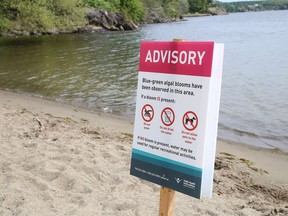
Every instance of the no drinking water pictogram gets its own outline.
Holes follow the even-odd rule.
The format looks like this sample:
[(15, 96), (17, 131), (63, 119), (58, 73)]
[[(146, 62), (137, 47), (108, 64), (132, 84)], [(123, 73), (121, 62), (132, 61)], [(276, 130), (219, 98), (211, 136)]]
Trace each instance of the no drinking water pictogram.
[(143, 106), (142, 111), (142, 117), (145, 122), (149, 122), (153, 119), (154, 115), (154, 111), (153, 107), (149, 104), (147, 104)]
[(189, 112), (186, 112), (183, 116), (182, 122), (185, 129), (189, 131), (192, 131), (196, 129), (198, 125), (198, 119), (197, 115), (193, 112), (191, 111), (187, 111)]
[(161, 119), (162, 123), (166, 126), (171, 126), (174, 122), (175, 118), (175, 114), (173, 110), (171, 108), (167, 107), (166, 108), (162, 110), (161, 115)]

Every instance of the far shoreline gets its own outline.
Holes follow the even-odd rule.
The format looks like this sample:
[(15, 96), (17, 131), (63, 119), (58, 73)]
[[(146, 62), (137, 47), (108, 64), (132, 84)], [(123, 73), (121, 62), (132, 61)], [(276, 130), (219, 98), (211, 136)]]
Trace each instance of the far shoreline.
[[(93, 33), (101, 31), (118, 31), (123, 32), (136, 30), (140, 27), (149, 24), (157, 24), (179, 22), (186, 21), (185, 17), (186, 18), (192, 17), (215, 16), (224, 15), (228, 15), (228, 13), (222, 9), (218, 7), (212, 7), (205, 13), (197, 13), (180, 14), (180, 16), (171, 17), (161, 16), (160, 14), (148, 16), (148, 17), (145, 21), (136, 23), (137, 22), (127, 20), (121, 21), (116, 21), (119, 22), (115, 25), (113, 17), (116, 16), (116, 17), (120, 15), (116, 20), (120, 20), (122, 15), (117, 13), (99, 9), (94, 8), (90, 8), (86, 13), (86, 22), (80, 25), (76, 26), (72, 26), (64, 29), (53, 27), (45, 30), (39, 31), (36, 29), (32, 30), (26, 29), (22, 29), (17, 27), (7, 30), (0, 31), (0, 37), (21, 37), (25, 36), (28, 37), (32, 36), (53, 35), (70, 34), (74, 34)], [(95, 19), (99, 21), (99, 23), (95, 24)], [(103, 21), (101, 16), (105, 16), (106, 17)], [(119, 25), (121, 27), (115, 27)]]

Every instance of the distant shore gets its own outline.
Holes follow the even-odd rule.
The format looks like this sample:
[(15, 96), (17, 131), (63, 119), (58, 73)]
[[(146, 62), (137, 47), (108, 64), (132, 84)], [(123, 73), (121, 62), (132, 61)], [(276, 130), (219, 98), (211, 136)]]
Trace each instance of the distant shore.
[(175, 22), (183, 21), (185, 17), (196, 17), (203, 16), (220, 15), (224, 15), (228, 14), (222, 9), (217, 7), (210, 8), (208, 13), (192, 13), (175, 17), (167, 17), (162, 14), (158, 14), (152, 11), (153, 12), (148, 13), (146, 20), (141, 23), (135, 23), (129, 20), (125, 20), (123, 15), (119, 13), (111, 12), (104, 10), (99, 10), (95, 8), (91, 8), (86, 12), (86, 16), (87, 20), (80, 25), (72, 26), (62, 29), (56, 27), (52, 27), (48, 29), (40, 31), (36, 30), (29, 30), (17, 25), (13, 28), (9, 30), (4, 30), (0, 31), (0, 37), (15, 36), (22, 36), (45, 35), (70, 34), (89, 32), (96, 32), (108, 30), (109, 31), (128, 31), (138, 29), (138, 26), (142, 26), (146, 24), (164, 23)]
[[(139, 179), (129, 175), (134, 121), (116, 116), (91, 112), (63, 104), (0, 90), (0, 150), (0, 215), (79, 215), (157, 215), (159, 199), (159, 186)], [(219, 139), (217, 145), (217, 154), (215, 166), (214, 186), (212, 199), (197, 200), (177, 192), (175, 207), (175, 215), (191, 215), (195, 214), (208, 215), (268, 215), (272, 214), (283, 215), (288, 215), (288, 154), (260, 148), (256, 148), (225, 140)]]

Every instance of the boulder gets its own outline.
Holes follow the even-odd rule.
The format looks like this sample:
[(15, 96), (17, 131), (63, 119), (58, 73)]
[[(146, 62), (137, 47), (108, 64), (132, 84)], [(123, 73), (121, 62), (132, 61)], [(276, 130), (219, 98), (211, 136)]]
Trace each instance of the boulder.
[(215, 15), (227, 15), (227, 13), (225, 9), (217, 7), (213, 7), (209, 9), (209, 14), (214, 16)]
[(100, 26), (105, 29), (113, 31), (133, 30), (139, 28), (132, 22), (127, 22), (122, 14), (118, 13), (113, 13), (101, 10), (98, 10), (94, 8), (88, 11), (86, 15), (88, 20), (89, 25)]

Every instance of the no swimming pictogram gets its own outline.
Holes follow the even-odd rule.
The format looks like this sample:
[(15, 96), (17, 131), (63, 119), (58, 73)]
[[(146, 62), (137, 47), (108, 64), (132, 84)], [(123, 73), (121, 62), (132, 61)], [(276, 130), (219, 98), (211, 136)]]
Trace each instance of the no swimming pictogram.
[(149, 104), (147, 104), (143, 106), (142, 111), (142, 117), (145, 122), (149, 122), (153, 119), (154, 115), (154, 111), (153, 107)]
[(171, 126), (174, 122), (175, 118), (175, 114), (173, 110), (171, 108), (167, 107), (166, 108), (162, 110), (161, 115), (161, 119), (162, 123), (166, 126)]
[(193, 112), (191, 111), (187, 111), (189, 112), (186, 112), (183, 116), (182, 122), (185, 129), (191, 131), (195, 130), (197, 128), (198, 124), (198, 119), (197, 115)]

